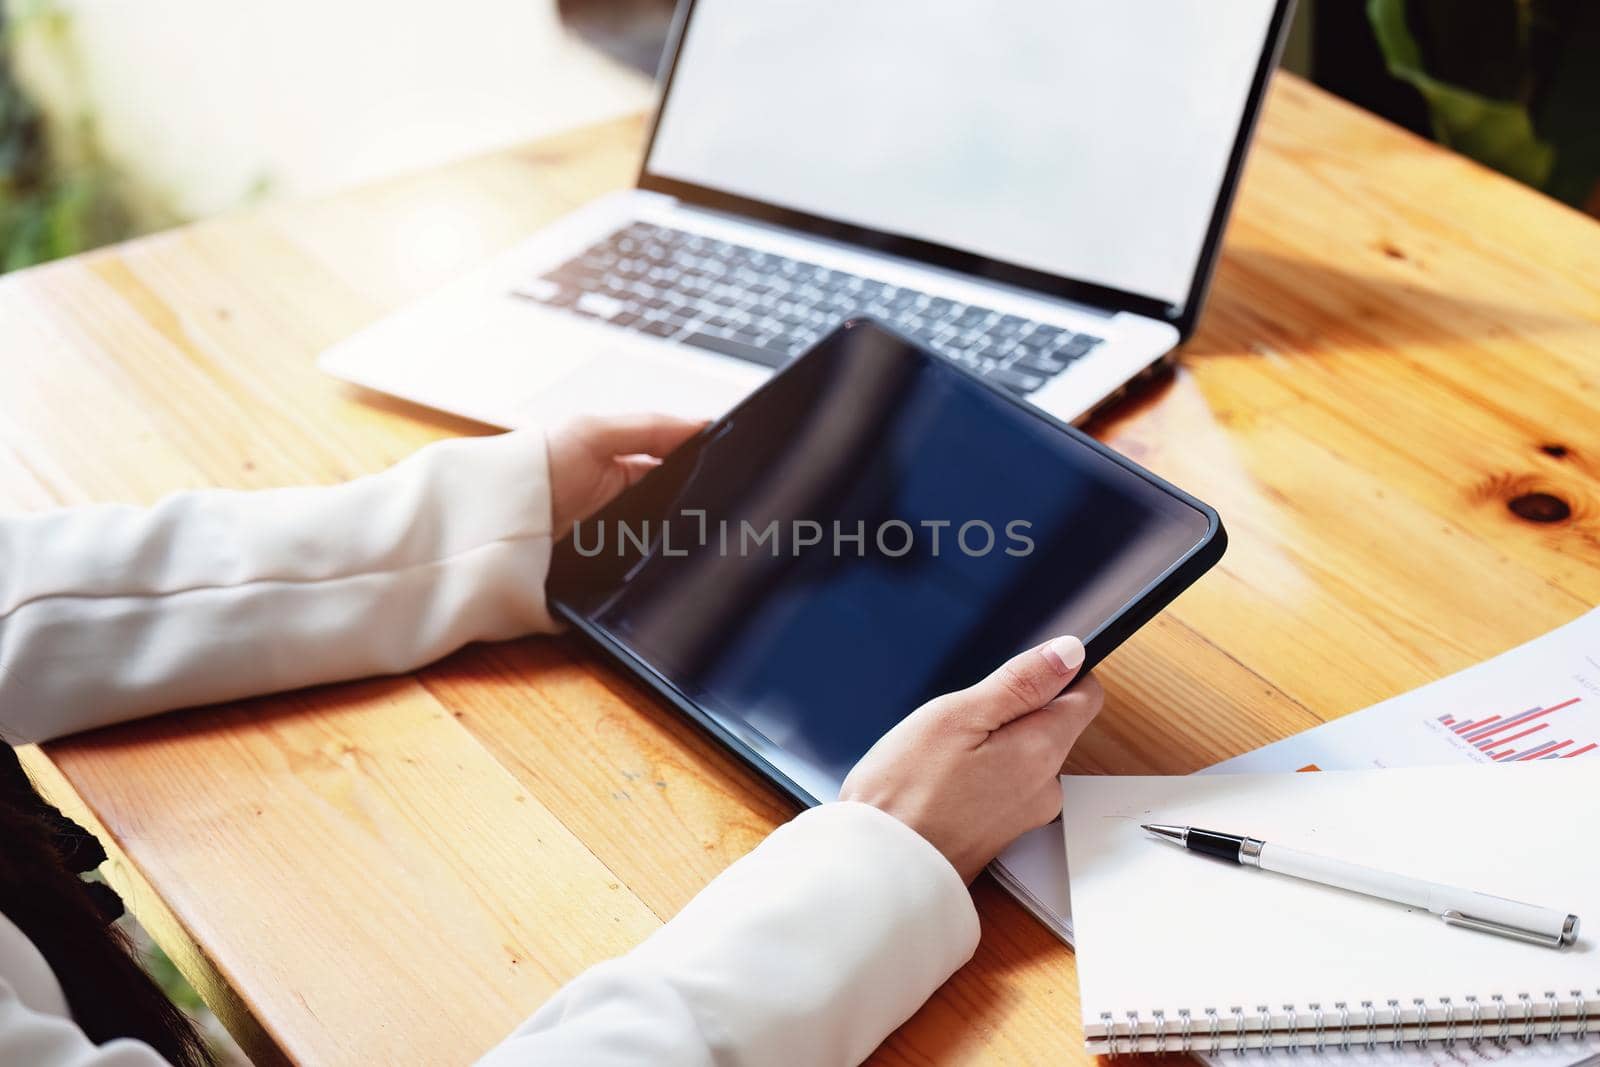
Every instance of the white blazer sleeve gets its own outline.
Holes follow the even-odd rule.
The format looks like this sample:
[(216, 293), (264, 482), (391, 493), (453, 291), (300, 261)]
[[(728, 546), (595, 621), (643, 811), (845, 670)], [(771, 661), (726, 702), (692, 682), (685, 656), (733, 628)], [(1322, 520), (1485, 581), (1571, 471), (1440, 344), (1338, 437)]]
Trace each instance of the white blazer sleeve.
[(34, 1010), (24, 1003), (4, 980), (0, 978), (0, 1064), (28, 1065), (32, 1067), (170, 1067), (167, 1060), (146, 1044), (130, 1040), (116, 1040), (96, 1047), (70, 1019), (62, 1015)]
[(980, 936), (977, 915), (966, 885), (942, 855), (915, 832), (875, 807), (838, 802), (810, 810), (780, 829), (700, 892), (683, 911), (628, 955), (599, 965), (577, 977), (480, 1063), (480, 1067), (509, 1067), (532, 1064), (588, 1067), (724, 1065), (846, 1065), (860, 1062), (971, 957)]
[(533, 430), (433, 444), (385, 472), (334, 487), (243, 492), (203, 491), (175, 495), (151, 508), (100, 506), (0, 519), (0, 739), (15, 744), (46, 739), (160, 711), (338, 680), (410, 670), (474, 640), (501, 639), (552, 627), (543, 595), (551, 548), (549, 478), (544, 436)]
[(116, 1040), (96, 1047), (68, 1016), (66, 1000), (47, 963), (25, 936), (4, 915), (0, 915), (0, 1064), (34, 1067), (168, 1067), (166, 1059), (144, 1043), (130, 1040)]

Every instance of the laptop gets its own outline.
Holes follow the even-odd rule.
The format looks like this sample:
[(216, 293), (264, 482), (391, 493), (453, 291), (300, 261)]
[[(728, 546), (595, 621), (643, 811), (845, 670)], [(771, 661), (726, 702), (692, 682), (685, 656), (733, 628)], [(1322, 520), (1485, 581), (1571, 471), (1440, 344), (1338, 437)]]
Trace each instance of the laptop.
[(1061, 420), (1080, 423), (1158, 369), (1195, 325), (1292, 0), (930, 0), (683, 0), (664, 57), (660, 97), (636, 187), (593, 200), (469, 275), (324, 352), (320, 366), (338, 378), (494, 425), (510, 427), (581, 414), (649, 410), (706, 418), (719, 416), (842, 321), (859, 314), (887, 323)]

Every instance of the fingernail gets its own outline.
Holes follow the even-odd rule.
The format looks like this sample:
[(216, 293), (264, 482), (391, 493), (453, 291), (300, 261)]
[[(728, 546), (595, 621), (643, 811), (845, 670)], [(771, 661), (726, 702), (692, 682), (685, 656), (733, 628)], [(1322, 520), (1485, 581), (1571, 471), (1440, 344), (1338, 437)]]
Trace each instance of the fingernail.
[(1053, 663), (1058, 671), (1063, 674), (1077, 669), (1085, 660), (1085, 650), (1081, 640), (1072, 636), (1064, 636), (1052, 639), (1041, 646), (1043, 652)]

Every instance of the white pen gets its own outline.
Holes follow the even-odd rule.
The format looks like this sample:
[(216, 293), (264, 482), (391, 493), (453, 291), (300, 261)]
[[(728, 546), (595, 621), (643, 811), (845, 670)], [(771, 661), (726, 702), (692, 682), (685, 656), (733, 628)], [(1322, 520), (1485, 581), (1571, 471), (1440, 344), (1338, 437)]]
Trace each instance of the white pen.
[(1396, 874), (1267, 843), (1262, 840), (1184, 826), (1143, 824), (1142, 828), (1158, 838), (1213, 857), (1418, 908), (1440, 916), (1446, 923), (1559, 949), (1576, 941), (1580, 922), (1576, 915), (1465, 889)]

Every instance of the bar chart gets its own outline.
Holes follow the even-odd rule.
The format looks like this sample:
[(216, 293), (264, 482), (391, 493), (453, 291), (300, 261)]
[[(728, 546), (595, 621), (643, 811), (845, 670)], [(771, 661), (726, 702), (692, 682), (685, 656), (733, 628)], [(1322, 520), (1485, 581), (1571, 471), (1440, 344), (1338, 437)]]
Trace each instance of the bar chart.
[(1329, 770), (1433, 765), (1464, 761), (1501, 764), (1579, 758), (1600, 766), (1600, 611), (1599, 607), (1544, 636), (1454, 674), (1228, 760), (1210, 769), (1223, 773), (1278, 772), (1313, 767)]
[[(1593, 752), (1600, 744), (1564, 735), (1562, 712), (1580, 705), (1581, 698), (1574, 697), (1552, 705), (1532, 707), (1510, 715), (1499, 714), (1462, 720), (1451, 714), (1439, 715), (1437, 722), (1492, 761), (1513, 762), (1543, 759), (1571, 758)], [(1573, 710), (1568, 717), (1577, 717), (1580, 713)]]

